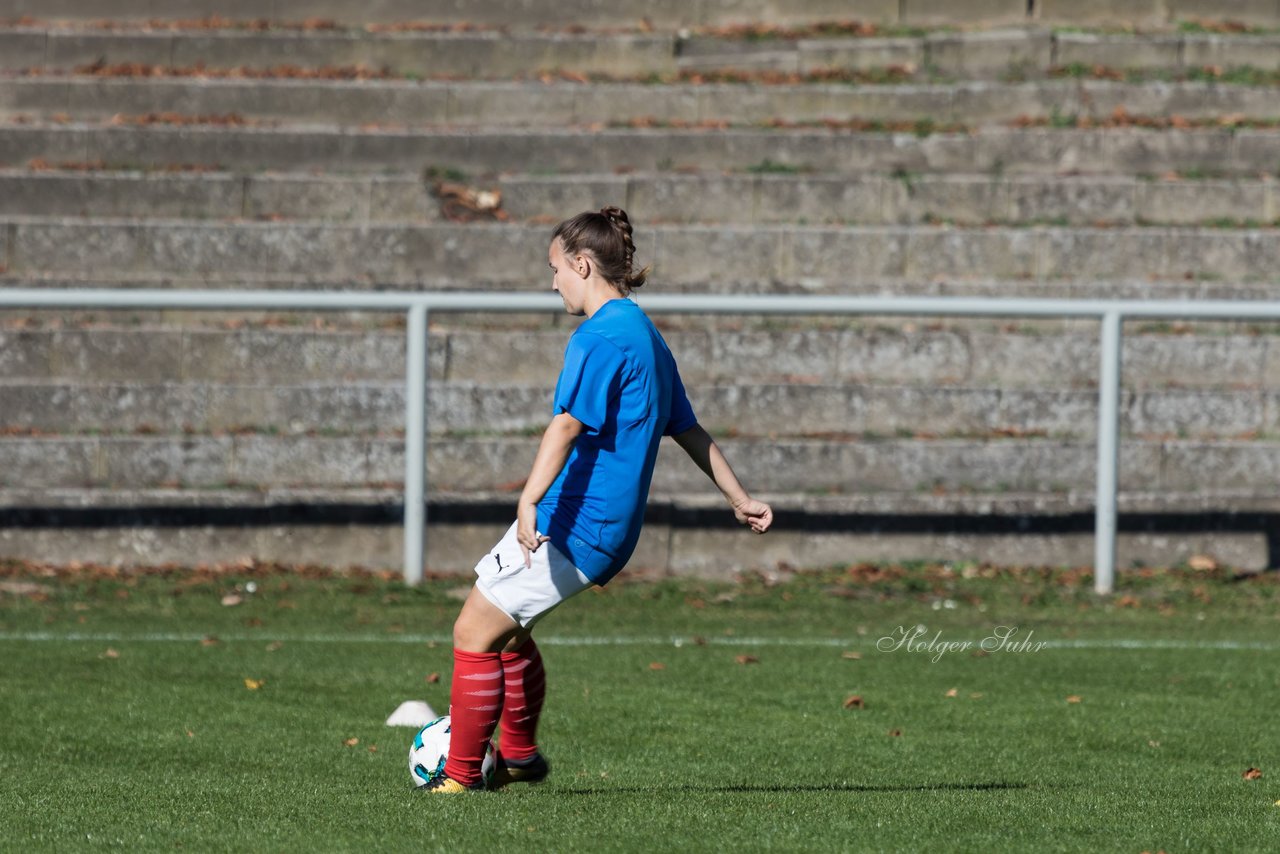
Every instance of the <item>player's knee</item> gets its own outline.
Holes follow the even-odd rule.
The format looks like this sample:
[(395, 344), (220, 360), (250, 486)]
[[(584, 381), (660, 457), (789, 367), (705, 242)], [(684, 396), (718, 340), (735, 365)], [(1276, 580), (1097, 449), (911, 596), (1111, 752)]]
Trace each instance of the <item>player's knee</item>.
[(454, 622), (453, 629), (453, 643), (455, 648), (465, 651), (483, 651), (474, 648), (477, 632), (465, 609)]
[(456, 649), (468, 652), (496, 652), (504, 648), (509, 632), (508, 627), (488, 618), (488, 615), (476, 608), (464, 607), (453, 625), (453, 642)]

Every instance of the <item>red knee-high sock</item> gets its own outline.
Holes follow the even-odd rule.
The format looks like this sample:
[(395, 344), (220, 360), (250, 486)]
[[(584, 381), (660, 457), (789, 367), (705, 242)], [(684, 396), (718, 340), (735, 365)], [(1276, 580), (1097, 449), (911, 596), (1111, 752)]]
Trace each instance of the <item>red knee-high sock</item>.
[(505, 702), (501, 717), (501, 753), (506, 758), (521, 760), (532, 758), (537, 752), (536, 730), (545, 694), (545, 675), (539, 649), (531, 637), (517, 651), (500, 653), (505, 679)]
[(449, 753), (444, 774), (458, 782), (470, 786), (481, 781), (481, 769), (486, 747), (497, 725), (503, 704), (503, 669), (499, 652), (473, 653), (455, 649), (450, 704), (451, 725)]

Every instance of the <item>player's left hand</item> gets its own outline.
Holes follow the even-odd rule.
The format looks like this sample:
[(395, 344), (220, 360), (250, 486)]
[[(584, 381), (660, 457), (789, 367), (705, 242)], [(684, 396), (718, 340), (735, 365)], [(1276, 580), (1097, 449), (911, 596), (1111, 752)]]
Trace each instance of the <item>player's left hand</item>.
[(739, 522), (746, 524), (757, 534), (762, 534), (768, 531), (773, 521), (773, 511), (768, 504), (750, 497), (734, 505), (735, 516)]
[(531, 567), (531, 555), (545, 542), (549, 541), (549, 537), (539, 534), (536, 529), (537, 511), (535, 504), (521, 504), (518, 509), (517, 528), (516, 535), (522, 551), (526, 568)]

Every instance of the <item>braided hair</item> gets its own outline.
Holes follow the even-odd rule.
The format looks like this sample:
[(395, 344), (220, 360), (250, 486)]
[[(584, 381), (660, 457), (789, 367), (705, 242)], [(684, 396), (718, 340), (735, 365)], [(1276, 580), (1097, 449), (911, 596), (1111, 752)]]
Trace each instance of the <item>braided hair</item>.
[(602, 278), (614, 285), (626, 296), (645, 283), (649, 267), (634, 271), (634, 257), (636, 249), (633, 239), (633, 229), (625, 210), (615, 206), (606, 206), (598, 211), (582, 213), (557, 225), (552, 236), (553, 240), (558, 238), (566, 255), (590, 253)]

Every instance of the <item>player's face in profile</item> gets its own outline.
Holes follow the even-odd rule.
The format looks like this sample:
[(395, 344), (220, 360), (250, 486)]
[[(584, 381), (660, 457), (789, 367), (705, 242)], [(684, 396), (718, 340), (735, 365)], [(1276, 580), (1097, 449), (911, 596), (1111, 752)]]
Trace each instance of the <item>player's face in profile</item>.
[(586, 281), (572, 267), (572, 261), (564, 254), (561, 242), (558, 238), (551, 241), (549, 249), (549, 265), (553, 272), (552, 288), (559, 294), (564, 302), (566, 311), (571, 315), (580, 316), (585, 314)]

